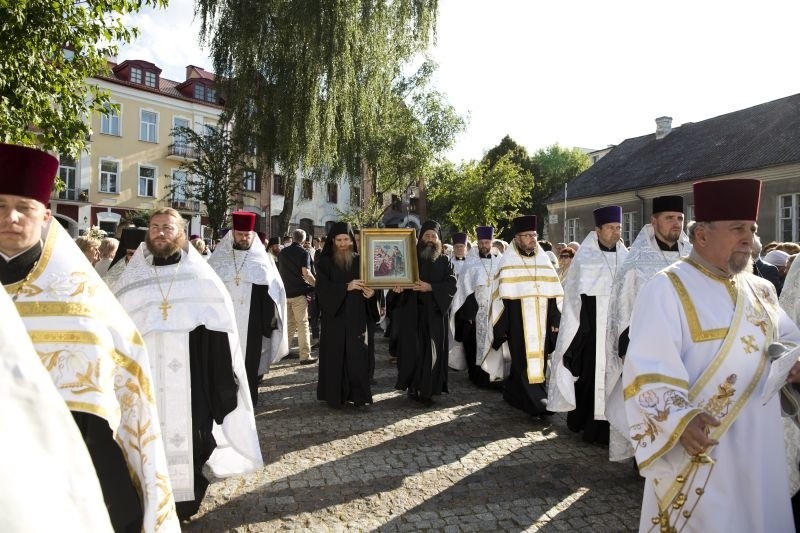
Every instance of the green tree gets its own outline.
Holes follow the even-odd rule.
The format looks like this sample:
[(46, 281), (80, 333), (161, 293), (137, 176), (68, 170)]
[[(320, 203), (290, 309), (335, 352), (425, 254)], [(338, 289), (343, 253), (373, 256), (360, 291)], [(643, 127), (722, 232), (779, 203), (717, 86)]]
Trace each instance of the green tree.
[(532, 167), (537, 182), (531, 194), (532, 213), (537, 215), (540, 221), (546, 221), (548, 215), (546, 204), (547, 198), (564, 185), (589, 167), (591, 163), (589, 157), (579, 149), (573, 148), (569, 149), (561, 147), (556, 143), (546, 148), (538, 150), (532, 158)]
[(432, 211), (454, 229), (474, 234), (474, 227), (480, 225), (491, 225), (502, 230), (507, 221), (525, 211), (533, 184), (533, 175), (523, 169), (512, 160), (511, 153), (498, 158), (492, 166), (484, 162), (479, 163), (471, 162), (462, 164), (457, 168), (448, 163), (439, 167), (429, 182), (428, 193)]
[(285, 231), (293, 211), (296, 168), (314, 169), (315, 175), (335, 176), (345, 171), (352, 176), (360, 176), (369, 166), (367, 162), (368, 139), (377, 139), (384, 125), (379, 118), (392, 97), (393, 82), (399, 77), (403, 65), (430, 44), (434, 31), (439, 0), (346, 0), (311, 3), (304, 0), (241, 0), (235, 3), (216, 0), (197, 0), (197, 10), (202, 26), (201, 38), (211, 46), (215, 70), (222, 82), (229, 114), (237, 126), (237, 135), (252, 138), (266, 169), (280, 163), (286, 178), (284, 209), (280, 216), (280, 230)]
[(214, 239), (218, 238), (220, 228), (225, 227), (229, 212), (243, 195), (244, 172), (256, 172), (251, 162), (252, 158), (240, 144), (233, 142), (230, 130), (223, 122), (214, 127), (206, 126), (205, 132), (201, 134), (188, 127), (178, 127), (173, 129), (171, 134), (176, 141), (178, 151), (185, 150), (186, 159), (181, 163), (180, 168), (185, 174), (176, 179), (176, 176), (167, 176), (171, 181), (169, 186), (168, 199), (173, 202), (183, 200), (197, 200), (204, 204)]
[(75, 157), (82, 151), (91, 132), (87, 117), (109, 105), (109, 94), (86, 81), (93, 76), (106, 72), (108, 56), (117, 55), (118, 43), (129, 42), (138, 35), (138, 30), (124, 26), (122, 16), (138, 11), (142, 6), (165, 7), (167, 0), (88, 0), (82, 1), (0, 0), (0, 41), (2, 48), (0, 55), (0, 141), (39, 147)]

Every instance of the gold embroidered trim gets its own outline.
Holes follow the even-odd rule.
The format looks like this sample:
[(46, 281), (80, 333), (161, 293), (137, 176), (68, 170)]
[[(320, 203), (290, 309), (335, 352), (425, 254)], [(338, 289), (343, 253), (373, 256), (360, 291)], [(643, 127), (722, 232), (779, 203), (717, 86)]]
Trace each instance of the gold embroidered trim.
[(21, 317), (41, 317), (46, 316), (50, 317), (63, 316), (78, 316), (92, 318), (98, 317), (98, 314), (93, 307), (82, 303), (71, 302), (45, 301), (40, 301), (36, 302), (16, 302), (16, 307)]
[(115, 349), (106, 347), (100, 338), (94, 333), (86, 331), (32, 330), (28, 332), (32, 342), (36, 344), (58, 343), (69, 344), (82, 344), (91, 345), (103, 350), (107, 350), (116, 364), (124, 369), (136, 379), (145, 396), (150, 403), (154, 403), (153, 391), (149, 380), (138, 363), (126, 355)]
[(685, 415), (680, 420), (662, 448), (661, 448), (647, 459), (639, 463), (639, 470), (642, 471), (651, 465), (654, 461), (658, 459), (674, 447), (675, 443), (679, 440), (689, 422), (696, 416), (702, 412), (700, 409), (695, 408), (687, 411)]
[(736, 298), (735, 278), (728, 278), (715, 273), (696, 261), (687, 257), (687, 258), (682, 259), (688, 264), (692, 266), (708, 277), (717, 281), (723, 284), (734, 302), (735, 302)]
[(506, 283), (513, 283), (536, 282), (536, 281), (543, 282), (559, 282), (559, 278), (556, 276), (506, 276), (500, 278), (501, 282)]
[(663, 383), (669, 385), (688, 391), (689, 385), (687, 381), (685, 380), (669, 376), (662, 374), (652, 373), (639, 375), (627, 386), (623, 389), (624, 399), (626, 401), (638, 393), (644, 385), (659, 383)]
[(677, 275), (673, 272), (665, 272), (672, 283), (677, 293), (684, 311), (693, 342), (703, 342), (724, 339), (730, 329), (727, 328), (721, 328), (704, 330), (701, 326), (695, 307), (684, 285)]
[(51, 221), (43, 247), (42, 254), (30, 276), (23, 280), (5, 286), (8, 293), (13, 294), (17, 292), (23, 283), (30, 284), (34, 283), (41, 275), (44, 271), (52, 256), (57, 234), (52, 224), (59, 223), (53, 218)]

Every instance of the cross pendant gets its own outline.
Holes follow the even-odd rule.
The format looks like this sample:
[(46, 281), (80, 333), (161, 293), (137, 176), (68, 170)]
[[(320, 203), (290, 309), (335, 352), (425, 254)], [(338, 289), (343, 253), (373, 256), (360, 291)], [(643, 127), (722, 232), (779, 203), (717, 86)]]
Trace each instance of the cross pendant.
[(241, 279), (239, 275), (237, 274), (234, 279), (235, 282), (237, 286), (239, 286)]
[(169, 305), (167, 300), (165, 298), (159, 306), (159, 308), (161, 311), (163, 320), (167, 320), (168, 314), (168, 309), (171, 309), (171, 305)]

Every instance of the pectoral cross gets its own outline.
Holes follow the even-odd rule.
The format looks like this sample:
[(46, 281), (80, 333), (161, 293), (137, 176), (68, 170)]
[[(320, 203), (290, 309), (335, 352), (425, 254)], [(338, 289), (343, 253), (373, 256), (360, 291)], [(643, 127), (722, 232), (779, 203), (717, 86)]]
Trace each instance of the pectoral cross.
[(168, 314), (168, 309), (171, 309), (171, 305), (169, 305), (167, 300), (165, 298), (159, 306), (159, 308), (161, 311), (163, 320), (167, 320)]
[(237, 272), (237, 274), (234, 278), (234, 280), (237, 286), (239, 286), (241, 279), (240, 277)]

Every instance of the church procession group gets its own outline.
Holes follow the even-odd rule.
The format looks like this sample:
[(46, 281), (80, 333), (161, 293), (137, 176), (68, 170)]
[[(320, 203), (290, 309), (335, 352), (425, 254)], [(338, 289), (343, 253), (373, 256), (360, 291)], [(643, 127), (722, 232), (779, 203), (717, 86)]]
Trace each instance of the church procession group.
[[(335, 222), (312, 263), (297, 263), (298, 283), (310, 286), (319, 318), (318, 399), (337, 409), (363, 409), (372, 402), (376, 324), (383, 324), (397, 371), (396, 387), (423, 409), (448, 390), (448, 371), (465, 371), (473, 385), (496, 390), (510, 406), (529, 414), (534, 424), (565, 411), (568, 428), (587, 442), (608, 446), (610, 460), (634, 462), (645, 481), (640, 531), (794, 532), (793, 496), (800, 488), (800, 395), (793, 388), (799, 377), (800, 262), (794, 262), (781, 283), (759, 277), (771, 270), (755, 251), (761, 182), (743, 179), (698, 182), (694, 186), (694, 219), (684, 230), (684, 198), (669, 195), (653, 199), (651, 219), (628, 250), (620, 239), (622, 208), (607, 205), (594, 211), (595, 227), (582, 242), (556, 247), (557, 257), (538, 240), (536, 216), (519, 216), (512, 221), (513, 242), (498, 244), (491, 226), (474, 227), (474, 245), (465, 233), (456, 233), (450, 254), (435, 221), (424, 222), (417, 237), (418, 279), (411, 286), (377, 290), (361, 279), (357, 239), (349, 223)], [(168, 207), (153, 211), (147, 228), (124, 230), (120, 247), (102, 278), (47, 208), (59, 162), (43, 151), (0, 144), (0, 328), (2, 431), (16, 436), (0, 445), (0, 531), (180, 531), (180, 523), (197, 513), (209, 483), (203, 469), (222, 479), (263, 468), (254, 415), (259, 386), (273, 364), (288, 354), (290, 338), (297, 329), (301, 365), (310, 363), (305, 289), (297, 290), (255, 233), (255, 214), (234, 211), (233, 224), (208, 259), (187, 242), (182, 216)]]

